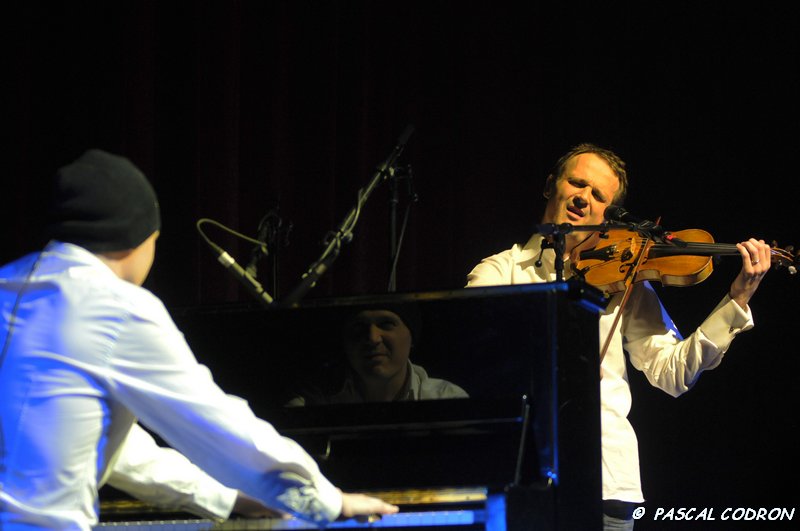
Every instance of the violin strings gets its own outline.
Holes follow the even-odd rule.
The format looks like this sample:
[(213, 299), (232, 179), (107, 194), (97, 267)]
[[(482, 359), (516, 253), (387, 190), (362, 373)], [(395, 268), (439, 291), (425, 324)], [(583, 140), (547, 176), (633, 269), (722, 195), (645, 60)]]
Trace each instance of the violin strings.
[[(671, 250), (673, 254), (677, 255), (681, 254), (690, 255), (694, 252), (703, 253), (703, 256), (716, 255), (735, 255), (740, 254), (735, 244), (731, 244), (708, 242), (687, 242), (686, 247), (677, 247), (673, 244), (654, 243), (651, 248), (655, 252), (667, 249)], [(772, 247), (769, 254), (773, 257), (785, 260), (794, 261), (795, 257), (788, 253), (783, 249)], [(635, 243), (641, 246), (650, 240), (643, 238), (633, 239), (629, 239), (632, 248)], [(610, 261), (618, 258), (618, 251), (614, 256)]]

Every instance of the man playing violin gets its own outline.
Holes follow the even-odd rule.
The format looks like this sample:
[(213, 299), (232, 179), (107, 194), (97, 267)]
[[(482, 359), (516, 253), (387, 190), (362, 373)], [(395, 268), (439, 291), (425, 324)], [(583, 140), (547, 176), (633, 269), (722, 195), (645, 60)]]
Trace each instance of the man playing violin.
[[(627, 417), (631, 407), (631, 394), (627, 376), (624, 352), (628, 353), (632, 366), (644, 373), (650, 384), (676, 397), (689, 390), (703, 371), (717, 368), (735, 336), (753, 327), (752, 315), (748, 303), (771, 265), (771, 249), (764, 241), (751, 238), (736, 245), (742, 259), (742, 267), (726, 295), (700, 326), (684, 339), (668, 316), (651, 284), (646, 281), (633, 283), (626, 300), (622, 293), (614, 294), (599, 320), (600, 343), (604, 348), (601, 354), (601, 383), (602, 476), (604, 530), (633, 530), (633, 509), (644, 501), (641, 486), (636, 435)], [(602, 224), (607, 206), (621, 203), (626, 195), (627, 175), (624, 161), (612, 151), (587, 143), (575, 147), (560, 158), (545, 183), (544, 196), (547, 201), (541, 224), (585, 226)], [(468, 287), (557, 281), (559, 270), (554, 249), (542, 234), (534, 234), (527, 242), (484, 259), (467, 275)], [(591, 247), (597, 233), (575, 230), (564, 235), (563, 272), (565, 279), (570, 276), (570, 258), (580, 249)]]

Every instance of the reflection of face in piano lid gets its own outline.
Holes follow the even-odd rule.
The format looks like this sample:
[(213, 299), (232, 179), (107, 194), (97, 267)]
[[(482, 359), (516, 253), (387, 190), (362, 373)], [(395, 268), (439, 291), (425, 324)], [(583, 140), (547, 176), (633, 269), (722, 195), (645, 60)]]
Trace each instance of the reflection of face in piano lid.
[(361, 311), (346, 322), (344, 333), (344, 348), (348, 362), (356, 374), (366, 383), (382, 383), (389, 386), (402, 386), (405, 380), (412, 343), (412, 333), (401, 317), (392, 311), (376, 309)]

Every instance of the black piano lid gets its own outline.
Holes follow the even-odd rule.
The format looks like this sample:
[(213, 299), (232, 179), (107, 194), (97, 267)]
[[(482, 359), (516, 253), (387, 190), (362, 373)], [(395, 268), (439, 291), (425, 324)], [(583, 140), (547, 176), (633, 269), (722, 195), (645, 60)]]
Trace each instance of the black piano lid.
[[(342, 361), (341, 328), (344, 318), (361, 308), (375, 308), (383, 305), (412, 307), (421, 322), (421, 336), (415, 339), (410, 361), (425, 368), (429, 376), (449, 380), (464, 388), (472, 398), (491, 400), (513, 398), (514, 404), (523, 395), (530, 395), (530, 370), (537, 369), (541, 360), (530, 359), (534, 353), (540, 354), (546, 350), (557, 301), (569, 302), (573, 312), (592, 316), (604, 307), (605, 300), (600, 292), (588, 286), (563, 282), (463, 289), (431, 292), (390, 294), (312, 299), (295, 308), (264, 308), (255, 304), (234, 304), (172, 310), (173, 317), (200, 361), (209, 366), (223, 389), (246, 399), (258, 410), (282, 405), (300, 383), (322, 368), (338, 364)], [(586, 334), (576, 326), (576, 334)]]
[[(324, 471), (345, 488), (395, 488), (451, 486), (477, 483), (501, 485), (522, 478), (529, 482), (558, 476), (559, 417), (563, 416), (573, 432), (591, 434), (599, 429), (598, 374), (597, 359), (585, 354), (598, 352), (596, 318), (607, 302), (603, 295), (592, 287), (572, 282), (456, 289), (442, 291), (309, 299), (295, 308), (265, 308), (255, 303), (172, 310), (172, 315), (201, 363), (208, 365), (223, 390), (247, 399), (256, 413), (305, 446), (319, 460)], [(341, 359), (341, 328), (344, 318), (358, 310), (383, 306), (409, 306), (421, 319), (421, 334), (415, 341), (410, 360), (426, 369), (429, 376), (454, 382), (468, 392), (470, 398), (406, 403), (346, 404), (292, 408), (282, 406), (300, 381)], [(518, 454), (521, 445), (527, 447), (526, 465), (520, 476)], [(464, 461), (473, 461), (475, 473), (464, 472)], [(391, 472), (380, 472), (389, 460), (398, 466)], [(435, 470), (424, 479), (417, 472), (421, 467)], [(382, 484), (369, 484), (376, 474), (382, 478)], [(363, 474), (353, 474), (354, 468), (366, 468)], [(449, 457), (462, 463), (445, 463)]]

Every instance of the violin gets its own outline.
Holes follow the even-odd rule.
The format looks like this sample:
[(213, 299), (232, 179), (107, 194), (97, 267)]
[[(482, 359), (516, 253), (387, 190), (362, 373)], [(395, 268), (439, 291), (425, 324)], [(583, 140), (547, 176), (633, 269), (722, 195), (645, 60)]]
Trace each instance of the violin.
[[(645, 237), (632, 230), (622, 229), (613, 229), (599, 234), (599, 243), (592, 249), (580, 251), (577, 260), (572, 260), (572, 271), (588, 283), (609, 294), (625, 291), (628, 283), (648, 280), (659, 282), (665, 286), (689, 286), (699, 284), (713, 272), (713, 257), (740, 254), (735, 244), (715, 243), (711, 234), (701, 229), (691, 229), (667, 233), (661, 242)], [(798, 255), (791, 246), (784, 249), (771, 245), (771, 264), (778, 268), (786, 268), (791, 275), (797, 273)], [(629, 278), (631, 274), (635, 275), (633, 279)]]

